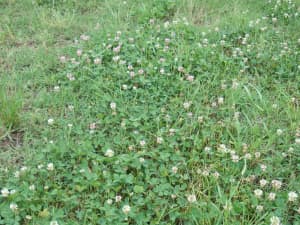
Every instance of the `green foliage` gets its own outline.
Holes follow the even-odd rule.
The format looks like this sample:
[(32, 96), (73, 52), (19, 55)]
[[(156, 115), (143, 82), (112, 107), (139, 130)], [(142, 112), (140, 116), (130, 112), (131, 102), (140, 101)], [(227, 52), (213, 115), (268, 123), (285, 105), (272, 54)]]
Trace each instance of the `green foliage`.
[[(291, 28), (299, 25), (297, 6), (287, 1), (265, 2), (258, 18), (244, 9), (245, 20), (231, 22), (237, 15), (228, 13), (218, 28), (207, 25), (203, 26), (180, 16), (180, 9), (185, 6), (175, 1), (127, 1), (120, 6), (117, 1), (103, 2), (103, 7), (118, 20), (125, 18), (124, 26), (114, 26), (110, 23), (101, 24), (102, 28), (81, 36), (56, 60), (51, 57), (38, 63), (47, 65), (43, 75), (28, 80), (26, 87), (37, 92), (31, 104), (32, 114), (27, 115), (32, 126), (27, 133), (31, 144), (26, 147), (32, 151), (17, 168), (10, 166), (1, 173), (0, 224), (53, 224), (55, 220), (60, 224), (182, 224), (186, 225), (207, 224), (270, 224), (278, 218), (284, 224), (300, 224), (299, 203), (299, 158), (300, 115), (299, 110), (299, 47), (298, 32)], [(73, 1), (38, 1), (39, 7), (70, 8)], [(27, 52), (18, 63), (19, 69), (24, 67), (31, 54)], [(201, 4), (191, 0), (192, 9), (199, 9)], [(213, 1), (204, 6), (210, 9), (217, 1)], [(242, 2), (229, 1), (237, 8)], [(262, 6), (251, 1), (247, 6)], [(284, 19), (286, 12), (290, 18)], [(35, 58), (43, 58), (42, 54)]]
[(2, 81), (4, 82), (0, 84), (0, 109), (1, 107), (0, 114), (0, 131), (3, 127), (7, 129), (7, 130), (11, 129), (18, 128), (20, 121), (20, 111), (22, 108), (22, 100), (21, 95), (17, 89), (16, 91), (16, 87), (13, 87), (6, 82)]

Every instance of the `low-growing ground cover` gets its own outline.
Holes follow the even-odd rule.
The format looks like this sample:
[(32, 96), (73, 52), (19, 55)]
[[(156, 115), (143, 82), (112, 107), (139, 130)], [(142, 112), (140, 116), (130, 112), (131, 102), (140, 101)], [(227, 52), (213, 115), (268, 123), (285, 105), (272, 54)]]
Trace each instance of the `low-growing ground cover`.
[[(77, 28), (72, 16), (79, 14), (89, 22), (90, 15), (98, 14), (93, 27), (77, 34), (72, 27), (62, 23), (77, 40), (55, 47), (57, 38), (41, 35), (39, 21), (33, 40), (42, 42), (32, 54), (37, 61), (28, 60), (30, 71), (24, 69), (27, 54), (22, 61), (16, 60), (13, 64), (13, 79), (3, 85), (1, 103), (4, 110), (0, 114), (5, 137), (13, 136), (13, 132), (22, 132), (23, 142), (19, 148), (6, 148), (5, 156), (11, 154), (19, 160), (3, 162), (1, 178), (0, 224), (232, 224), (300, 224), (299, 184), (300, 114), (299, 110), (300, 84), (299, 50), (300, 46), (299, 25), (299, 1), (226, 1), (225, 6), (218, 1), (157, 1), (111, 1), (107, 2), (87, 1), (88, 8), (75, 2), (37, 1), (26, 5), (46, 14), (51, 10), (51, 16), (71, 23)], [(43, 47), (45, 41), (53, 48), (50, 63)], [(25, 76), (21, 82), (15, 82), (21, 75)], [(6, 49), (14, 58), (19, 56)], [(10, 45), (7, 38), (3, 46)], [(86, 16), (85, 10), (93, 8)], [(57, 32), (56, 25), (52, 32)], [(14, 62), (9, 60), (4, 65)]]

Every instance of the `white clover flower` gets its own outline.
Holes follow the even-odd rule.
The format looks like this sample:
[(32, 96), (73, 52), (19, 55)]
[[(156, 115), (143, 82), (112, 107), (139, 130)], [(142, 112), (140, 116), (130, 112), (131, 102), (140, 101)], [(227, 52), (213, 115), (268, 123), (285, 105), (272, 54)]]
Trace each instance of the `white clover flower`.
[(184, 67), (180, 66), (178, 68), (179, 73), (180, 72), (184, 72)]
[(122, 209), (122, 210), (124, 214), (128, 214), (130, 212), (131, 208), (129, 205), (124, 205)]
[(101, 64), (102, 60), (99, 58), (95, 58), (94, 60), (94, 64), (97, 65)]
[(1, 191), (1, 196), (4, 197), (8, 197), (10, 193), (8, 189), (7, 188), (3, 188)]
[(40, 170), (45, 166), (42, 164), (40, 164), (36, 167)]
[(168, 28), (168, 27), (170, 24), (169, 20), (168, 22), (167, 20), (164, 24), (164, 27), (167, 28)]
[(120, 56), (115, 56), (112, 58), (114, 62), (118, 62), (120, 60)]
[(252, 174), (253, 175), (251, 175), (247, 177), (246, 178), (247, 181), (249, 182), (253, 182), (256, 178), (256, 176)]
[(300, 138), (296, 138), (295, 140), (295, 144), (300, 145)]
[(144, 74), (144, 70), (143, 69), (139, 69), (138, 72), (140, 75)]
[(226, 201), (225, 205), (223, 206), (224, 210), (229, 211), (233, 210), (232, 209), (232, 204)]
[(11, 191), (10, 189), (10, 195), (12, 195), (16, 193), (16, 190), (12, 189)]
[(237, 89), (239, 85), (239, 84), (235, 78), (232, 82), (232, 89)]
[(236, 182), (236, 180), (234, 177), (230, 178), (229, 182), (230, 181), (232, 183)]
[(115, 199), (116, 202), (120, 202), (122, 199), (123, 198), (119, 195), (118, 194), (115, 198)]
[(283, 130), (279, 129), (278, 128), (276, 132), (278, 136), (281, 136), (283, 134)]
[(262, 164), (261, 163), (260, 167), (262, 171), (266, 171), (267, 167), (266, 165)]
[(126, 126), (126, 121), (124, 120), (122, 120), (121, 125), (122, 128), (125, 128)]
[(281, 188), (282, 184), (282, 182), (278, 180), (272, 180), (271, 183), (273, 188), (277, 189), (277, 190)]
[(177, 197), (175, 194), (171, 194), (171, 198), (174, 199)]
[(202, 40), (203, 44), (208, 44), (208, 39), (204, 38), (206, 39), (203, 39), (203, 42)]
[(135, 72), (133, 71), (132, 70), (129, 74), (132, 79), (135, 75)]
[(229, 151), (229, 150), (226, 146), (225, 144), (220, 144), (218, 148), (218, 149), (220, 152), (224, 152), (225, 153)]
[(252, 157), (253, 156), (249, 153), (246, 153), (245, 155), (245, 159), (246, 159), (250, 160)]
[(211, 152), (211, 147), (207, 146), (204, 148), (205, 153), (206, 152)]
[(191, 194), (187, 196), (187, 198), (188, 202), (193, 203), (197, 201), (196, 196), (197, 195)]
[(175, 166), (172, 167), (172, 171), (175, 175), (178, 171), (178, 168)]
[(76, 53), (79, 58), (82, 54), (82, 50), (80, 49), (79, 48), (76, 52)]
[(120, 36), (122, 33), (122, 31), (117, 31), (116, 34), (118, 36)]
[(289, 192), (288, 195), (288, 201), (293, 202), (297, 200), (298, 196), (299, 195), (295, 192)]
[(239, 112), (234, 112), (234, 119), (237, 120), (239, 119), (241, 113)]
[(144, 163), (145, 159), (142, 157), (140, 158), (139, 159), (140, 163)]
[(119, 53), (121, 49), (121, 46), (120, 45), (118, 46), (114, 48), (113, 49), (114, 54), (115, 53)]
[(218, 172), (214, 172), (213, 175), (216, 179), (218, 179), (220, 175)]
[(268, 199), (271, 201), (275, 200), (276, 194), (276, 193), (271, 192), (270, 194), (269, 192)]
[(187, 115), (190, 119), (191, 118), (193, 117), (193, 113), (192, 112), (188, 112)]
[(114, 202), (113, 201), (112, 199), (107, 199), (106, 203), (110, 205)]
[(34, 191), (35, 189), (35, 185), (30, 185), (29, 188), (29, 190)]
[(235, 154), (232, 154), (231, 157), (232, 161), (236, 163), (239, 161), (239, 156)]
[(60, 56), (60, 61), (61, 63), (65, 63), (67, 60), (68, 59), (64, 56)]
[(113, 110), (116, 110), (116, 103), (115, 102), (111, 102), (110, 104), (110, 108)]
[(258, 212), (262, 212), (264, 207), (262, 205), (258, 205), (256, 208), (256, 209)]
[(27, 170), (28, 168), (26, 166), (22, 166), (20, 170), (22, 172), (28, 171)]
[(187, 109), (191, 106), (191, 102), (184, 102), (183, 105), (184, 108)]
[(156, 144), (161, 144), (163, 142), (163, 138), (161, 137), (157, 137), (156, 142), (158, 143)]
[(96, 123), (93, 123), (89, 124), (89, 129), (92, 130), (96, 129), (96, 125), (97, 127)]
[(18, 205), (15, 203), (11, 203), (10, 205), (10, 209), (14, 212), (16, 212), (18, 209)]
[(189, 75), (186, 77), (187, 81), (193, 82), (194, 80), (194, 76), (190, 75)]
[(164, 63), (166, 61), (165, 58), (160, 58), (159, 61), (159, 63)]
[(258, 182), (260, 182), (260, 186), (263, 187), (268, 183), (268, 181), (264, 179), (262, 179)]
[[(87, 35), (83, 34), (80, 36), (80, 39), (84, 41), (87, 41), (91, 38)], [(54, 224), (53, 224), (51, 225), (56, 225)]]
[(259, 198), (263, 195), (263, 191), (261, 189), (258, 189), (254, 190), (254, 192), (255, 196)]
[(32, 218), (32, 216), (28, 215), (25, 216), (25, 217), (27, 220), (31, 220)]
[(59, 86), (55, 86), (54, 89), (55, 92), (57, 92), (61, 89), (60, 88)]
[(141, 147), (144, 147), (146, 145), (146, 141), (145, 140), (141, 140), (140, 143)]
[(56, 221), (52, 221), (51, 220), (50, 225), (58, 225), (60, 224)]
[(224, 103), (224, 98), (223, 97), (219, 97), (218, 100), (218, 104), (221, 105)]
[(14, 174), (15, 178), (19, 178), (20, 176), (20, 172), (18, 171), (17, 170)]
[(114, 151), (110, 149), (107, 149), (105, 153), (105, 156), (109, 157), (113, 157), (114, 155)]
[(296, 98), (294, 97), (292, 97), (291, 100), (292, 103), (295, 103), (296, 102)]
[(54, 124), (54, 120), (55, 119), (51, 118), (49, 119), (48, 120), (48, 125), (53, 125)]
[(47, 170), (52, 171), (54, 170), (54, 164), (52, 163), (48, 163), (47, 166)]
[(75, 79), (76, 78), (72, 75), (74, 74), (69, 73), (68, 72), (67, 77), (70, 81), (74, 81)]
[(122, 60), (118, 63), (121, 65), (127, 64), (126, 63), (126, 61), (124, 60)]
[(258, 158), (256, 159), (260, 158), (261, 154), (260, 152), (255, 152), (255, 158)]
[(221, 85), (221, 89), (224, 90), (227, 88), (227, 85), (224, 81)]
[(174, 128), (170, 128), (172, 129), (169, 129), (169, 135), (171, 135), (171, 136), (175, 134), (176, 130)]
[(272, 216), (270, 219), (270, 225), (281, 225), (280, 218), (276, 216)]
[[(70, 59), (72, 64), (79, 64), (79, 62), (77, 62), (75, 58), (72, 58)], [(88, 60), (90, 59), (87, 60), (89, 64), (89, 62)], [(58, 89), (60, 88), (58, 87), (57, 85)]]
[(210, 172), (208, 169), (204, 169), (202, 172), (202, 175), (206, 177), (209, 176)]
[(202, 116), (198, 116), (197, 120), (198, 120), (199, 123), (203, 123), (204, 121), (204, 117)]

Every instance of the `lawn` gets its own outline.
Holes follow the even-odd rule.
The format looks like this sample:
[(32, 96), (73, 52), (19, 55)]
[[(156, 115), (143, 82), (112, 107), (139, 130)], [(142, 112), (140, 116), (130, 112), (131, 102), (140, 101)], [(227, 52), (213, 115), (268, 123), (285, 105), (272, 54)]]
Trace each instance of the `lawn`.
[(0, 219), (0, 224), (9, 225), (27, 224), (38, 225), (97, 225), (147, 224), (182, 225), (300, 225), (300, 5), (300, 0), (209, 0), (83, 0), (0, 0)]

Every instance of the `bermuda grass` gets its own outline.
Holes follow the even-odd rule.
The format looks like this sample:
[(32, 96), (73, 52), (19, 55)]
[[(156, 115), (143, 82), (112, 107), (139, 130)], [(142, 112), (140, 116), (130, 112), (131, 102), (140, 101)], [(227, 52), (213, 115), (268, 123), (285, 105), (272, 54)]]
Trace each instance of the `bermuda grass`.
[[(0, 122), (1, 161), (0, 190), (0, 224), (117, 224), (206, 224), (255, 224), (259, 225), (300, 224), (299, 186), (300, 128), (300, 67), (299, 62), (300, 38), (299, 1), (214, 1), (191, 0), (103, 1), (11, 1), (0, 2), (1, 35), (0, 76)], [(17, 146), (12, 143), (18, 133), (22, 134)]]

